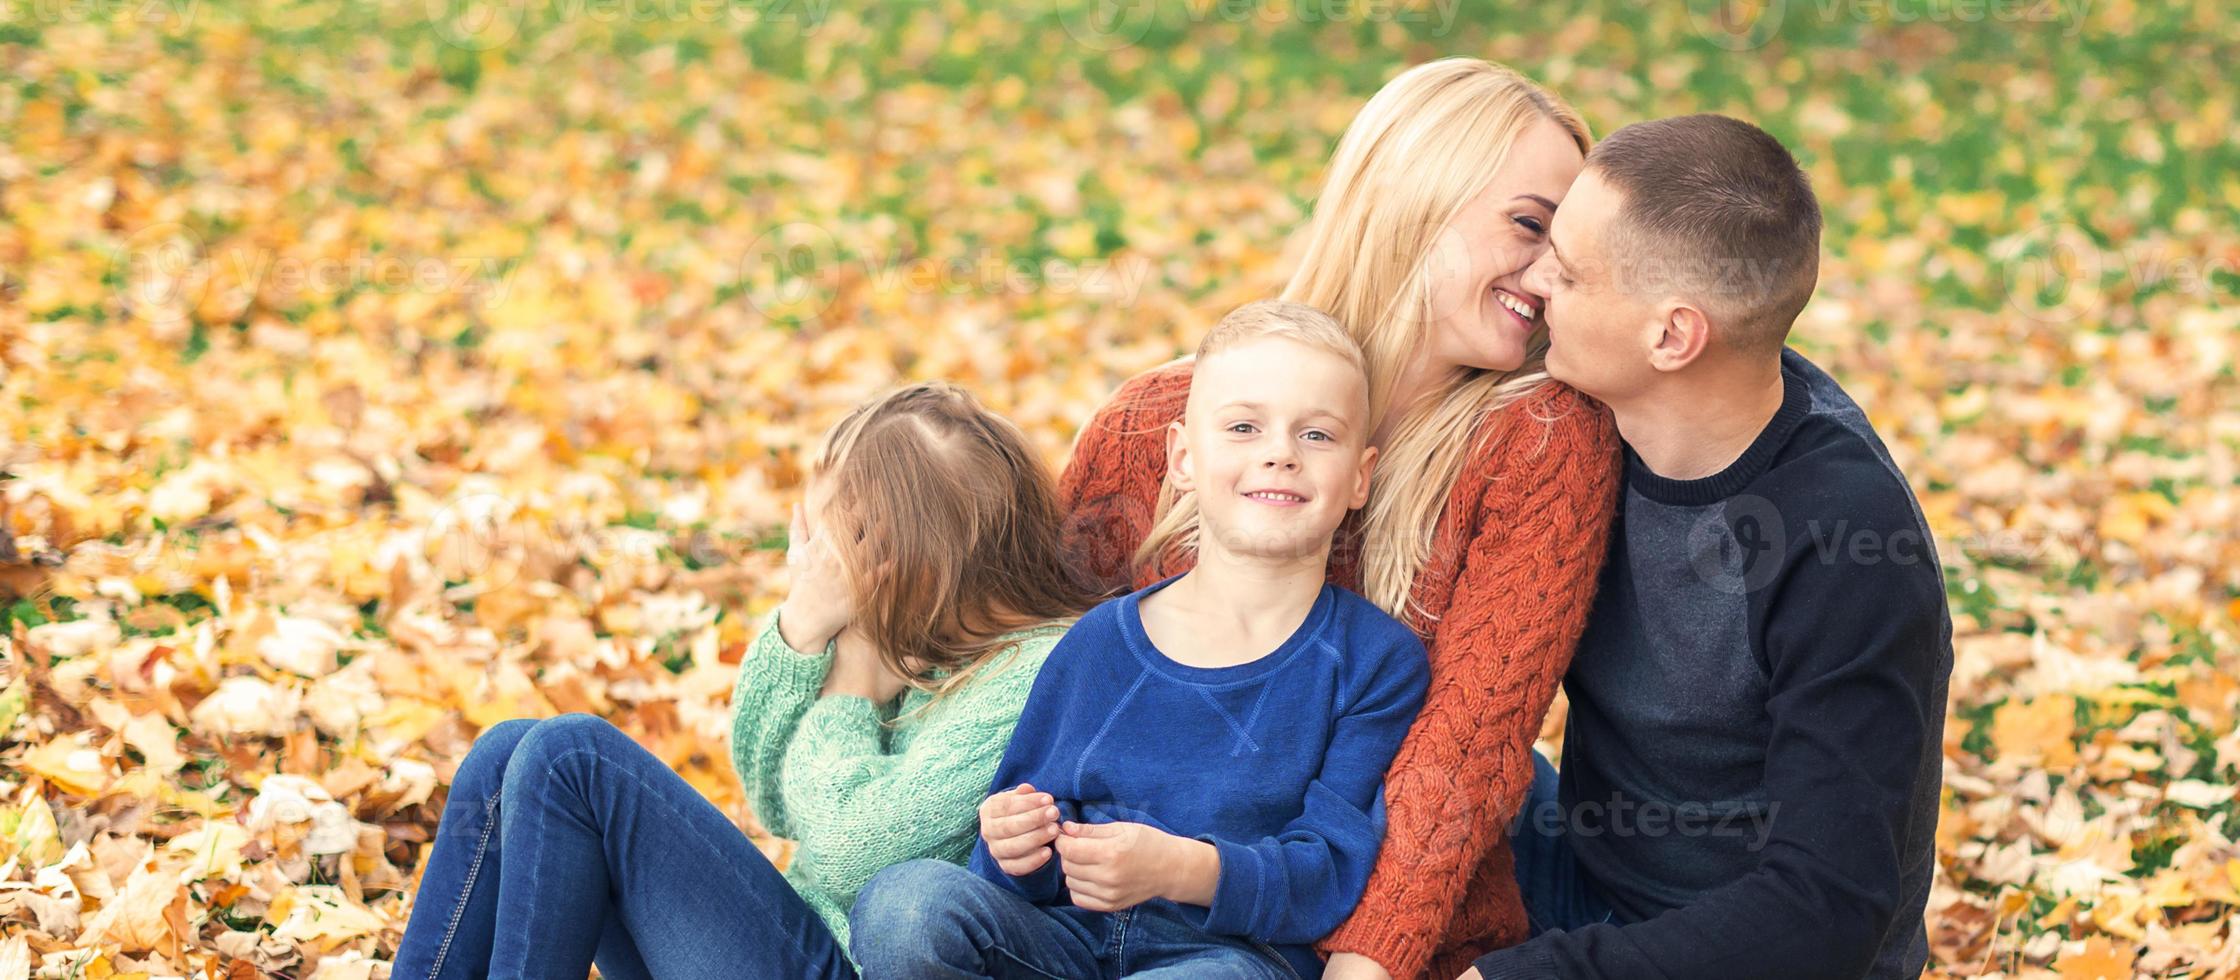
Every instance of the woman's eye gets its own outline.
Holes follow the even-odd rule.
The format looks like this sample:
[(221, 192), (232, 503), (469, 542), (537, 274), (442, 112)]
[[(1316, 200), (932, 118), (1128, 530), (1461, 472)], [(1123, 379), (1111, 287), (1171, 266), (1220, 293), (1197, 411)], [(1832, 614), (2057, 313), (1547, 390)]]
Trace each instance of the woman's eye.
[(1516, 223), (1526, 228), (1536, 236), (1544, 235), (1546, 231), (1545, 224), (1536, 218), (1520, 216), (1514, 219)]

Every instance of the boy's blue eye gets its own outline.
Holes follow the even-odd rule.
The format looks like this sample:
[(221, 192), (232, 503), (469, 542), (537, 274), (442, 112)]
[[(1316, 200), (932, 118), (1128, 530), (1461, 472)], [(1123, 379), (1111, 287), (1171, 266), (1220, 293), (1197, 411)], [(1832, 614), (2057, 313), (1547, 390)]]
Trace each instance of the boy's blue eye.
[(1317, 430), (1310, 430), (1306, 435), (1311, 438), (1328, 441), (1332, 438), (1328, 433)]
[(1252, 429), (1252, 424), (1247, 422), (1237, 422), (1231, 424), (1225, 428), (1225, 431), (1232, 432), (1236, 432), (1241, 429), (1248, 430)]

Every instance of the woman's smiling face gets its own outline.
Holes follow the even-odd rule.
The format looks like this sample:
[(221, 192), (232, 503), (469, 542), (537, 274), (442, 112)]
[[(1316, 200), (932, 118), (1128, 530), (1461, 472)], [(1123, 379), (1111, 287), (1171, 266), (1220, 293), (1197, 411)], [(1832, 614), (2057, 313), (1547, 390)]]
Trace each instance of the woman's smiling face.
[(1429, 374), (1462, 367), (1508, 372), (1524, 364), (1531, 336), (1543, 327), (1544, 297), (1524, 285), (1524, 273), (1548, 248), (1548, 231), (1554, 212), (1583, 166), (1583, 154), (1568, 132), (1555, 122), (1541, 118), (1525, 131), (1502, 166), (1441, 232), (1426, 261), (1429, 324), (1422, 353)]

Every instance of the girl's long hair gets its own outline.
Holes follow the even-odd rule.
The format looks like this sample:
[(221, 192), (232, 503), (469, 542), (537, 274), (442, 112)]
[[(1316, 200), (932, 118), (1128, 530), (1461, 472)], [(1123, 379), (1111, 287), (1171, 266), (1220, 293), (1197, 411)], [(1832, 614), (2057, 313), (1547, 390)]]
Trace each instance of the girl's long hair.
[[(1372, 417), (1382, 419), (1394, 400), (1396, 377), (1435, 324), (1429, 258), (1441, 232), (1505, 162), (1529, 127), (1542, 120), (1555, 121), (1586, 153), (1592, 139), (1578, 113), (1533, 82), (1506, 67), (1477, 59), (1451, 58), (1419, 65), (1388, 82), (1353, 119), (1337, 147), (1310, 220), (1300, 265), (1281, 297), (1329, 311), (1353, 335), (1369, 366)], [(1471, 442), (1481, 419), (1549, 382), (1543, 365), (1547, 344), (1543, 333), (1534, 336), (1522, 366), (1509, 372), (1472, 370), (1445, 379), (1397, 420), (1380, 456), (1361, 526), (1361, 592), (1379, 607), (1427, 632), (1425, 613), (1412, 602), (1414, 578), (1430, 558), (1438, 520), (1467, 458), (1486, 449)]]
[(1022, 431), (953, 383), (930, 381), (906, 386), (855, 408), (828, 432), (811, 471), (831, 489), (825, 520), (857, 600), (859, 625), (888, 667), (939, 699), (967, 681), (1002, 648), (1004, 634), (1041, 623), (1061, 623), (1079, 616), (1093, 601), (1061, 562), (1061, 514), (1053, 477)]

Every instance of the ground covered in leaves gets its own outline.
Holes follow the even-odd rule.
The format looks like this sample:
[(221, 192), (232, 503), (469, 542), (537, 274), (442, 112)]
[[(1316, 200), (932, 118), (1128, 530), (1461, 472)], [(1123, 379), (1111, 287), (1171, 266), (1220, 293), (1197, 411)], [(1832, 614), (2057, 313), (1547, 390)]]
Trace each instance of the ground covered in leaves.
[(1407, 63), (1458, 53), (1509, 61), (1576, 102), (1598, 133), (1639, 118), (1710, 109), (1754, 118), (1799, 150), (1826, 201), (1828, 264), (1796, 339), (1866, 405), (1932, 516), (1959, 632), (1931, 931), (1939, 971), (2029, 976), (2232, 975), (2240, 965), (2240, 854), (2234, 844), (2240, 547), (2234, 361), (2240, 326), (2240, 155), (2230, 138), (2240, 26), (2216, 5), (1588, 4), (1595, 9), (1164, 2), (1060, 13), (950, 1), (847, 10), (805, 1), (540, 0), (493, 5), (22, 0), (0, 6), (0, 857), (0, 976), (385, 976), (450, 773), (480, 727), (510, 717), (590, 710), (618, 721), (751, 829), (721, 741), (730, 674), (754, 622), (782, 593), (778, 540), (806, 448), (845, 407), (897, 379), (954, 378), (1027, 427), (1056, 465), (1072, 432), (1121, 378), (1189, 348), (1218, 314), (1281, 284), (1288, 245), (1337, 133), (1376, 86)]

